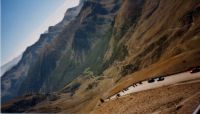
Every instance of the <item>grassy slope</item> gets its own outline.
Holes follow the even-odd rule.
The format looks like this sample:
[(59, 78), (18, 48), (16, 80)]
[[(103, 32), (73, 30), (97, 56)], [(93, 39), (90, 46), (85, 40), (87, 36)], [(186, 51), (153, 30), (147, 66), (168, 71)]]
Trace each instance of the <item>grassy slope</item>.
[(115, 86), (108, 91), (105, 95), (105, 97), (109, 96), (121, 90), (125, 87), (127, 87), (133, 83), (136, 82), (147, 79), (153, 77), (161, 75), (166, 75), (173, 74), (178, 72), (185, 71), (192, 67), (194, 67), (200, 65), (200, 50), (192, 50), (194, 51), (189, 51), (176, 56), (165, 60), (160, 61), (142, 70), (129, 75), (125, 77)]

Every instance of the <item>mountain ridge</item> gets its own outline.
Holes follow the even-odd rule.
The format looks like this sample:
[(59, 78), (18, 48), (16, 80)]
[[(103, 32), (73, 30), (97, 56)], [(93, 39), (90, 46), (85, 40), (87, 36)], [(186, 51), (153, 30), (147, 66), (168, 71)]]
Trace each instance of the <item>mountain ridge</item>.
[(4, 73), (8, 71), (9, 70), (19, 62), (21, 58), (21, 54), (20, 56), (16, 57), (10, 61), (5, 64), (1, 66), (1, 76), (5, 74)]
[[(3, 92), (5, 91), (3, 90), (7, 91), (9, 90), (6, 89), (10, 89), (9, 91), (13, 91), (14, 91), (11, 96), (15, 96), (19, 93), (14, 92), (19, 90), (18, 89), (19, 86), (23, 81), (25, 79), (28, 72), (29, 67), (31, 66), (30, 64), (34, 63), (36, 59), (32, 59), (34, 58), (38, 58), (38, 52), (39, 54), (42, 50), (42, 48), (46, 48), (46, 46), (45, 45), (51, 42), (56, 37), (69, 22), (74, 19), (74, 18), (78, 13), (80, 11), (80, 7), (82, 7), (83, 1), (81, 1), (79, 6), (70, 9), (70, 10), (66, 12), (65, 16), (62, 21), (55, 26), (53, 27), (49, 27), (48, 32), (49, 33), (45, 33), (41, 34), (39, 40), (34, 44), (26, 49), (23, 54), (22, 57), (21, 61), (13, 68), (9, 71), (4, 74), (1, 79), (2, 83), (1, 89), (2, 91), (2, 96), (4, 97), (6, 93), (9, 100), (10, 99), (9, 95), (10, 93)], [(18, 69), (18, 73), (13, 75), (15, 75), (15, 77), (14, 77), (11, 75), (17, 71)], [(5, 84), (8, 87), (4, 87), (4, 83), (5, 83), (7, 79), (7, 84)], [(15, 83), (14, 81), (11, 85), (11, 79), (15, 80)], [(10, 75), (6, 77), (12, 76), (13, 77), (7, 78), (4, 76), (8, 75)], [(15, 86), (16, 88), (11, 87), (11, 86)], [(74, 12), (74, 16), (73, 18), (73, 14)], [(2, 101), (3, 102), (4, 102), (3, 98)], [(74, 11), (78, 10), (77, 11), (77, 12)], [(22, 79), (17, 79), (20, 78)], [(21, 72), (20, 70), (21, 68)], [(5, 99), (7, 99), (6, 97)]]

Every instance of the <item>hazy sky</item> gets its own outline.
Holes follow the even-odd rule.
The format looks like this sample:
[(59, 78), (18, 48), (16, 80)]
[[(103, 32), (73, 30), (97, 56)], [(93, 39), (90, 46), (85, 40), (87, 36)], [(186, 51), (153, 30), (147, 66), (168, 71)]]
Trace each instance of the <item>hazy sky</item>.
[(38, 40), (41, 33), (45, 32), (48, 28), (50, 26), (54, 25), (60, 21), (61, 21), (67, 8), (72, 7), (78, 5), (79, 0), (1, 0), (1, 65), (5, 64), (6, 63), (16, 57), (20, 55), (26, 48), (26, 47), (31, 45)]

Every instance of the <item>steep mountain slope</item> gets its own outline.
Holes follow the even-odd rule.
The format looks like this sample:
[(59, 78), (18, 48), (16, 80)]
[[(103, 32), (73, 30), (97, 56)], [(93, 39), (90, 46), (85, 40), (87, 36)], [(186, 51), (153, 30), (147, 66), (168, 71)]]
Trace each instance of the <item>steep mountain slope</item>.
[[(12, 93), (12, 97), (22, 95), (31, 92), (51, 92), (55, 91), (59, 98), (53, 101), (49, 100), (45, 100), (37, 105), (26, 110), (28, 112), (48, 112), (51, 108), (53, 112), (72, 113), (88, 113), (98, 106), (99, 98), (111, 95), (137, 81), (160, 75), (166, 75), (187, 70), (189, 68), (200, 65), (200, 46), (200, 0), (122, 0), (88, 0), (84, 2), (79, 14), (52, 39), (41, 47), (33, 46), (27, 49), (22, 59), (21, 63), (27, 63), (20, 67), (20, 64), (5, 74), (2, 80), (3, 85), (2, 89), (6, 96)], [(192, 94), (188, 94), (180, 93), (179, 95), (185, 98)], [(197, 84), (192, 84), (192, 88), (198, 89)], [(5, 82), (11, 79), (15, 79), (15, 81), (7, 83)], [(41, 45), (42, 39), (35, 44), (36, 45)], [(18, 74), (23, 70), (24, 75)], [(13, 78), (18, 76), (25, 78)], [(12, 89), (15, 85), (18, 89)], [(187, 85), (189, 91), (195, 92), (190, 89)], [(7, 85), (12, 83), (12, 87)], [(32, 60), (30, 64), (28, 60)]]
[[(82, 2), (80, 2), (79, 6), (69, 9), (65, 14), (65, 15), (62, 21), (56, 25), (48, 28), (50, 29), (47, 31), (49, 32), (41, 34), (39, 41), (38, 41), (33, 45), (27, 48), (25, 52), (23, 53), (22, 58), (16, 66), (4, 74), (1, 78), (1, 89), (2, 93), (1, 96), (2, 100), (1, 101), (3, 102), (13, 97), (22, 94), (22, 93), (19, 94), (19, 90), (21, 85), (24, 81), (25, 79), (30, 77), (29, 75), (31, 71), (37, 62), (44, 57), (45, 53), (46, 52), (50, 44), (51, 46), (53, 42), (55, 43), (54, 41), (68, 24), (78, 15), (83, 4), (83, 0)], [(48, 61), (50, 66), (46, 67), (45, 71), (46, 70), (48, 69), (49, 70), (44, 72), (46, 72), (50, 71), (55, 65), (58, 57), (58, 55), (56, 52), (53, 58), (49, 57), (50, 58), (46, 60)], [(60, 48), (62, 44), (61, 42), (61, 44), (57, 46), (57, 52), (61, 53), (58, 48)], [(39, 75), (35, 79), (39, 79), (40, 82)], [(33, 90), (31, 88), (29, 92), (33, 92)], [(33, 75), (38, 75), (36, 74), (30, 74)], [(51, 64), (50, 61), (53, 61)]]
[[(185, 1), (178, 1), (174, 2), (169, 0), (164, 1), (160, 0), (154, 1), (148, 1), (136, 0), (132, 1), (130, 0), (126, 0), (123, 5), (118, 14), (116, 19), (114, 32), (113, 43), (110, 47), (114, 45), (124, 47), (128, 52), (125, 54), (128, 55), (122, 64), (126, 64), (122, 69), (121, 74), (126, 75), (132, 73), (148, 66), (159, 61), (164, 60), (184, 52), (190, 51), (194, 49), (199, 49), (198, 45), (200, 41), (199, 38), (199, 5), (199, 0)], [(126, 46), (120, 46), (124, 44)], [(113, 54), (115, 51), (113, 49)]]

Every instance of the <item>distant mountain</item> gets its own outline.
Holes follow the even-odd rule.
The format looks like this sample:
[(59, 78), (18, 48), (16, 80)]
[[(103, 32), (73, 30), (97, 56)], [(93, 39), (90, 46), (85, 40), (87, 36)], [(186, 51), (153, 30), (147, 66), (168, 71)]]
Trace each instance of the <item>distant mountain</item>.
[(21, 55), (17, 57), (7, 63), (2, 66), (1, 67), (1, 76), (7, 71), (9, 70), (19, 62), (22, 56)]
[[(81, 2), (78, 6), (70, 9), (66, 12), (63, 20), (56, 25), (50, 27), (47, 33), (41, 35), (39, 40), (33, 45), (27, 48), (18, 64), (3, 75), (1, 79), (2, 102), (5, 102), (18, 96), (22, 96), (30, 93), (49, 94), (56, 92), (62, 97), (65, 95), (66, 102), (59, 101), (53, 109), (60, 111), (59, 108), (66, 110), (65, 108), (73, 107), (75, 111), (84, 106), (89, 106), (79, 111), (86, 111), (97, 105), (98, 99), (112, 87), (125, 80), (127, 85), (135, 81), (134, 79), (127, 80), (126, 79), (135, 73), (134, 78), (142, 80), (147, 79), (151, 76), (158, 75), (166, 75), (172, 73), (179, 72), (194, 66), (200, 65), (200, 46), (200, 31), (200, 9), (200, 0), (186, 0), (182, 1), (162, 0), (86, 0)], [(145, 68), (152, 68), (153, 70), (147, 70), (145, 74), (141, 73)], [(41, 106), (40, 110), (45, 109), (45, 106)], [(66, 103), (63, 107), (62, 103)], [(77, 104), (79, 106), (74, 108)], [(47, 106), (47, 110), (50, 108)]]
[[(48, 32), (41, 35), (38, 41), (34, 44), (26, 49), (22, 56), (22, 58), (17, 65), (4, 74), (1, 78), (2, 85), (1, 87), (2, 93), (1, 95), (2, 99), (1, 101), (3, 102), (8, 100), (14, 96), (17, 96), (25, 93), (19, 92), (20, 88), (25, 81), (23, 80), (27, 80), (32, 76), (27, 76), (30, 75), (34, 76), (37, 74), (34, 74), (30, 73), (36, 68), (35, 66), (37, 61), (38, 63), (40, 59), (44, 58), (44, 60), (49, 62), (50, 63), (46, 64), (43, 65), (49, 70), (44, 72), (48, 72), (52, 70), (52, 67), (55, 67), (58, 58), (57, 54), (58, 51), (60, 54), (63, 47), (62, 41), (56, 42), (58, 41), (57, 37), (58, 37), (63, 33), (63, 29), (77, 16), (80, 11), (82, 6), (83, 6), (83, 0), (82, 0), (78, 6), (76, 7), (71, 8), (67, 10), (62, 21), (56, 25), (54, 26), (49, 27)], [(43, 53), (46, 53), (50, 45), (52, 46), (56, 44), (52, 44), (54, 43), (58, 43), (57, 48), (57, 52), (53, 53), (52, 52), (53, 56), (47, 59), (46, 57), (46, 59), (43, 57), (47, 55)], [(36, 87), (38, 92), (40, 87), (42, 83), (43, 82), (38, 82), (39, 86), (39, 87)], [(28, 91), (33, 91), (35, 90), (29, 89), (25, 90)], [(44, 80), (44, 78), (42, 78), (43, 80), (39, 80), (41, 81), (45, 81)], [(40, 73), (41, 72), (36, 71), (36, 72)], [(32, 84), (36, 83), (34, 82), (34, 80)], [(40, 69), (40, 67), (36, 67), (38, 68)], [(51, 64), (52, 61), (52, 66)], [(34, 67), (35, 67), (35, 68), (31, 68)]]

